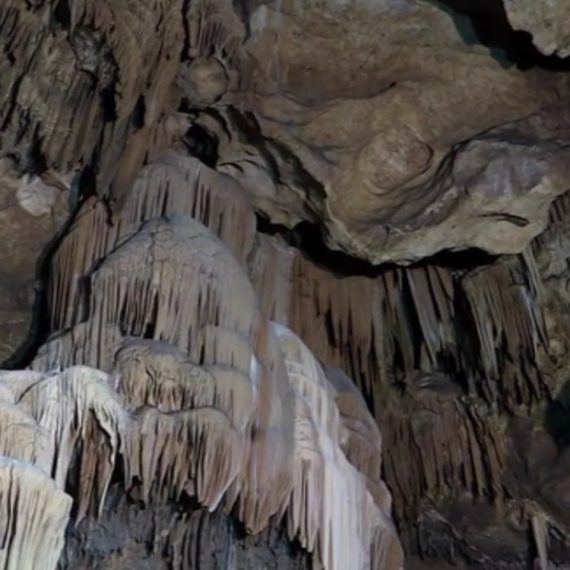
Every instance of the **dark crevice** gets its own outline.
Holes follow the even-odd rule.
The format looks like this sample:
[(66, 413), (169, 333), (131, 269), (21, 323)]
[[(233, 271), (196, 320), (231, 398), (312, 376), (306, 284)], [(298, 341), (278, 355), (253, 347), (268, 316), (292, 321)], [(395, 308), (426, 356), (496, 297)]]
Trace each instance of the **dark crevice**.
[(149, 339), (151, 340), (156, 338), (156, 323), (158, 322), (159, 308), (159, 303), (157, 298), (155, 298), (153, 304), (150, 314), (147, 318), (146, 324), (140, 336), (145, 339)]
[(54, 27), (60, 27), (65, 30), (69, 30), (71, 26), (71, 11), (69, 3), (69, 0), (59, 0), (56, 4), (51, 14), (52, 20)]
[(180, 61), (184, 62), (189, 60), (190, 46), (190, 32), (188, 19), (189, 7), (190, 0), (183, 0), (182, 7), (182, 14), (181, 16), (184, 28), (184, 41), (180, 55)]
[(426, 0), (431, 4), (447, 12), (453, 20), (458, 32), (463, 40), (468, 45), (482, 45), (488, 48), (491, 56), (505, 67), (515, 66), (521, 70), (539, 68), (551, 71), (570, 71), (570, 58), (561, 58), (555, 55), (547, 56), (541, 53), (533, 43), (531, 33), (526, 31), (513, 29), (508, 19), (503, 2), (492, 0)]
[(132, 125), (135, 130), (141, 129), (144, 125), (146, 110), (146, 105), (144, 97), (140, 96), (138, 99), (132, 114)]
[[(263, 166), (276, 184), (283, 184), (301, 189), (305, 196), (304, 210), (307, 216), (315, 223), (318, 219), (318, 215), (314, 206), (313, 201), (317, 202), (326, 199), (326, 193), (323, 185), (306, 170), (298, 156), (285, 145), (276, 139), (264, 135), (261, 127), (255, 114), (236, 109), (230, 105), (226, 107), (223, 115), (214, 109), (208, 110), (207, 114), (216, 120), (219, 126), (230, 139), (236, 139), (247, 147), (251, 147), (263, 162)], [(239, 164), (228, 162), (235, 168), (239, 168)]]
[(103, 119), (106, 123), (115, 121), (117, 118), (117, 112), (114, 88), (109, 87), (105, 87), (101, 89), (100, 94), (101, 105), (103, 113)]
[[(317, 266), (340, 277), (359, 276), (375, 278), (387, 271), (399, 267), (396, 263), (390, 263), (375, 265), (366, 260), (358, 258), (339, 250), (333, 250), (326, 243), (321, 229), (318, 225), (303, 221), (291, 229), (283, 225), (272, 223), (268, 217), (260, 213), (256, 213), (258, 232), (274, 236), (279, 236), (290, 246), (300, 250), (305, 257)], [(492, 264), (498, 257), (476, 248), (472, 248), (456, 252), (445, 251), (424, 259), (408, 267), (415, 267), (433, 265), (457, 271), (468, 271), (480, 266)]]
[(185, 146), (189, 153), (210, 168), (215, 168), (218, 161), (218, 150), (219, 142), (217, 136), (199, 124), (193, 124), (186, 132), (182, 139)]
[(72, 184), (69, 193), (68, 203), (70, 212), (76, 212), (86, 200), (97, 195), (96, 188), (96, 174), (91, 165), (89, 165), (83, 169), (76, 180)]
[(42, 141), (40, 138), (35, 137), (33, 142), (30, 146), (27, 154), (24, 159), (23, 166), (24, 173), (25, 172), (32, 175), (38, 175), (46, 170), (47, 166), (45, 158), (41, 151)]

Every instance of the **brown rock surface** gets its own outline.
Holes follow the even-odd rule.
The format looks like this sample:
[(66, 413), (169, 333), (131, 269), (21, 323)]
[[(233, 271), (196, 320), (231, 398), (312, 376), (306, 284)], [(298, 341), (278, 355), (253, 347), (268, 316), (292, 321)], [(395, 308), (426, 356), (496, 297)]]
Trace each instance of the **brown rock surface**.
[(67, 196), (61, 188), (46, 184), (38, 177), (27, 183), (26, 177), (17, 174), (11, 162), (5, 158), (0, 166), (0, 308), (3, 332), (0, 341), (0, 363), (9, 357), (27, 341), (37, 323), (33, 322), (33, 309), (41, 286), (39, 260), (48, 250), (51, 242), (65, 222), (67, 215)]
[[(332, 0), (103, 0), (8, 0), (0, 7), (0, 357), (17, 371), (0, 372), (0, 470), (0, 529), (7, 528), (13, 545), (23, 536), (37, 549), (0, 549), (0, 570), (60, 558), (60, 568), (268, 569), (401, 570), (403, 545), (411, 567), (562, 568), (570, 566), (569, 471), (570, 201), (569, 63), (560, 57), (570, 53), (565, 6), (544, 0)], [(21, 508), (29, 517), (12, 518), (11, 508), (40, 493), (48, 509)]]
[[(324, 224), (329, 243), (377, 263), (392, 261), (407, 263), (447, 249), (453, 250), (477, 247), (493, 253), (517, 253), (546, 226), (545, 206), (566, 189), (565, 141), (554, 141), (527, 118), (546, 118), (553, 112), (549, 100), (554, 92), (565, 93), (567, 79), (564, 75), (544, 74), (536, 70), (523, 71), (478, 42), (478, 32), (467, 17), (444, 8), (440, 3), (404, 1), (337, 3), (323, 7), (317, 3), (277, 2), (262, 5), (251, 15), (253, 31), (245, 47), (258, 63), (250, 83), (255, 94), (248, 93), (244, 105), (255, 109), (263, 133), (291, 150), (314, 181), (315, 189), (305, 199)], [(298, 219), (293, 212), (288, 220), (278, 208), (268, 206), (260, 196), (260, 204), (276, 222), (293, 225)], [(492, 27), (494, 17), (500, 27), (501, 10), (487, 12), (485, 26)], [(232, 147), (228, 159), (222, 151), (222, 160), (240, 164), (239, 152)], [(278, 203), (286, 204), (286, 193), (280, 190)]]

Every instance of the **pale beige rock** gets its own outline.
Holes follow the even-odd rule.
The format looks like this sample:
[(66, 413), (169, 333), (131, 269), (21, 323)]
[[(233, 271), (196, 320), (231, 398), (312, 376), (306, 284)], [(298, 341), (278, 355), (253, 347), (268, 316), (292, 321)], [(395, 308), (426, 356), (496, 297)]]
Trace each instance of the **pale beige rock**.
[(229, 82), (228, 75), (221, 61), (213, 57), (208, 58), (198, 58), (194, 60), (186, 67), (182, 69), (180, 79), (181, 86), (185, 94), (194, 105), (199, 105), (208, 106), (214, 104), (227, 91)]
[[(321, 225), (330, 245), (377, 263), (387, 261), (405, 263), (446, 250), (480, 247), (492, 253), (518, 252), (544, 227), (544, 210), (559, 193), (566, 170), (544, 140), (568, 138), (568, 114), (562, 102), (568, 99), (568, 74), (538, 70), (529, 40), (513, 29), (528, 30), (541, 52), (566, 54), (568, 7), (544, 0), (464, 1), (439, 0), (267, 1), (200, 0), (187, 5), (181, 0), (125, 7), (114, 0), (107, 0), (97, 17), (83, 2), (72, 8), (72, 21), (84, 23), (69, 36), (62, 30), (39, 37), (36, 60), (23, 47), (49, 17), (51, 2), (38, 3), (38, 9), (13, 8), (19, 19), (17, 42), (5, 25), (5, 55), (0, 61), (7, 78), (0, 92), (0, 99), (12, 102), (3, 113), (2, 151), (15, 157), (22, 169), (35, 144), (47, 167), (63, 173), (91, 163), (101, 147), (96, 166), (97, 192), (120, 200), (147, 159), (161, 155), (180, 135), (174, 120), (181, 110), (189, 111), (190, 120), (215, 120), (219, 146), (198, 143), (197, 151), (248, 189), (258, 210), (290, 228), (303, 221)], [(508, 194), (486, 175), (484, 193), (480, 182), (472, 182), (467, 194), (449, 177), (459, 175), (458, 165), (449, 168), (458, 149), (507, 124), (533, 143), (533, 159), (549, 175)], [(519, 171), (518, 145), (496, 133), (507, 146), (496, 157), (508, 171)], [(28, 197), (23, 202), (37, 215), (48, 207)], [(539, 134), (527, 120), (539, 117), (550, 128)], [(489, 154), (469, 149), (468, 161), (489, 160)], [(46, 82), (46, 68), (57, 69), (57, 82)], [(526, 218), (522, 226), (504, 221), (508, 218)], [(103, 113), (100, 96), (110, 99)]]
[(37, 217), (50, 214), (52, 211), (57, 199), (56, 190), (53, 186), (49, 186), (44, 183), (40, 177), (25, 177), (18, 189), (16, 195), (19, 205), (30, 215)]
[(534, 45), (546, 56), (555, 55), (561, 57), (566, 57), (570, 55), (570, 4), (562, 0), (503, 0), (508, 19), (513, 27), (518, 30), (523, 30), (531, 34)]

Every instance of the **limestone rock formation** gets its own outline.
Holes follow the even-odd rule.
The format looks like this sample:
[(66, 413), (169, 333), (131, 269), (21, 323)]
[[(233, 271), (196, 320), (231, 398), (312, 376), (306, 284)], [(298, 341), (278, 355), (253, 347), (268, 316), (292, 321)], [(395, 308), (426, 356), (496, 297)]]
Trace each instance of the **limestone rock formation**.
[(561, 57), (567, 57), (570, 53), (570, 9), (568, 5), (563, 3), (547, 1), (532, 2), (524, 0), (510, 0), (504, 2), (507, 15), (512, 26), (517, 30), (523, 30), (531, 34), (533, 43), (540, 51), (546, 55), (556, 54)]
[[(43, 431), (39, 451), (26, 450), (32, 462), (42, 452), (44, 469), (60, 492), (67, 491), (74, 499), (73, 526), (87, 516), (101, 520), (113, 474), (121, 463), (125, 490), (147, 506), (194, 499), (212, 512), (219, 508), (236, 513), (249, 532), (257, 533), (267, 528), (273, 518), (286, 518), (288, 535), (313, 556), (314, 566), (332, 570), (350, 568), (399, 570), (403, 563), (400, 542), (392, 522), (390, 495), (381, 481), (379, 444), (373, 470), (368, 467), (369, 462), (342, 450), (349, 434), (335, 401), (336, 390), (311, 352), (287, 327), (269, 321), (243, 263), (238, 260), (254, 245), (246, 238), (235, 254), (197, 218), (188, 217), (204, 198), (208, 203), (231, 189), (239, 205), (239, 185), (223, 186), (228, 177), (220, 175), (215, 186), (204, 187), (198, 161), (172, 155), (147, 168), (165, 175), (144, 186), (148, 173), (143, 169), (125, 203), (125, 222), (109, 233), (104, 217), (95, 243), (92, 236), (102, 212), (87, 201), (52, 259), (51, 308), (54, 317), (67, 317), (66, 328), (39, 349), (31, 370), (5, 372), (0, 383), (13, 398), (2, 418), (11, 429), (15, 421), (10, 415), (28, 413)], [(220, 205), (221, 218), (214, 207), (202, 211), (203, 220), (218, 223), (219, 235), (234, 240), (230, 228), (239, 229), (228, 208)], [(160, 193), (176, 195), (187, 188), (185, 204), (172, 203), (177, 213), (152, 209)], [(365, 405), (350, 408), (365, 424), (374, 424)], [(184, 174), (181, 188), (172, 187), (176, 170)], [(73, 551), (67, 555), (78, 563), (91, 564), (88, 552), (81, 562)], [(4, 453), (9, 457), (21, 452), (14, 443)], [(183, 568), (185, 552), (172, 544)], [(62, 551), (61, 540), (51, 555), (55, 562)], [(239, 222), (249, 218), (237, 209)], [(65, 518), (57, 530), (64, 535)], [(90, 239), (91, 251), (83, 247)]]
[(285, 0), (29, 0), (8, 0), (0, 4), (0, 262), (1, 369), (0, 374), (0, 570), (162, 569), (395, 570), (445, 564), (501, 570), (567, 567), (570, 563), (568, 445), (570, 441), (568, 247), (570, 243), (570, 143), (568, 33), (564, 6), (541, 0), (356, 0), (350, 3)]

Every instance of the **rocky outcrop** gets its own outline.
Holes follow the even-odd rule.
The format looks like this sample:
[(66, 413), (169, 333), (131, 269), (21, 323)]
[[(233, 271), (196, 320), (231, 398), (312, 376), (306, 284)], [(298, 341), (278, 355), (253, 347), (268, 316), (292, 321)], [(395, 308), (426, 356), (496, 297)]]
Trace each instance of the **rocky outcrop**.
[(67, 206), (67, 191), (69, 187), (66, 182), (56, 179), (47, 172), (42, 177), (19, 172), (13, 160), (9, 159), (1, 159), (0, 164), (0, 238), (2, 245), (0, 252), (0, 314), (3, 332), (0, 341), (0, 360), (4, 361), (14, 354), (19, 355), (27, 348), (25, 343), (30, 334), (37, 330), (38, 323), (32, 311), (37, 295), (43, 285), (40, 267), (42, 260), (50, 249), (49, 245), (63, 226), (69, 213)]
[[(566, 93), (566, 76), (532, 70), (522, 73), (509, 58), (509, 38), (501, 10), (472, 5), (478, 20), (439, 3), (406, 1), (347, 4), (337, 3), (324, 9), (317, 3), (282, 2), (261, 5), (252, 15), (252, 34), (245, 46), (257, 61), (251, 92), (243, 96), (254, 112), (269, 147), (291, 152), (295, 155), (299, 182), (307, 196), (285, 181), (288, 192), (276, 187), (269, 205), (266, 180), (256, 186), (261, 206), (275, 222), (291, 225), (308, 216), (300, 209), (290, 209), (286, 195), (294, 191), (313, 210), (315, 218), (323, 223), (329, 244), (376, 263), (414, 261), (441, 251), (477, 247), (493, 253), (519, 253), (546, 225), (546, 205), (566, 189), (565, 142), (546, 134), (541, 124), (554, 112), (552, 93)], [(249, 162), (237, 136), (227, 159), (222, 150), (221, 161)], [(303, 180), (299, 169), (310, 175), (312, 185)], [(287, 168), (280, 168), (282, 181)]]
[[(330, 246), (376, 262), (409, 263), (445, 250), (482, 249), (492, 253), (518, 253), (546, 227), (548, 205), (566, 190), (567, 113), (560, 103), (567, 95), (567, 75), (539, 68), (519, 69), (542, 61), (513, 29), (539, 27), (556, 20), (563, 44), (562, 18), (548, 13), (547, 3), (533, 3), (536, 14), (525, 11), (525, 2), (506, 2), (506, 11), (489, 2), (449, 4), (408, 0), (321, 5), (312, 2), (244, 3), (237, 8), (224, 0), (171, 1), (158, 4), (142, 3), (136, 10), (126, 2), (117, 0), (93, 11), (85, 3), (39, 2), (24, 6), (10, 1), (2, 7), (5, 77), (2, 94), (4, 123), (2, 150), (30, 171), (30, 149), (42, 158), (39, 168), (51, 167), (64, 175), (87, 166), (97, 173), (98, 191), (114, 195), (119, 209), (123, 195), (148, 157), (162, 150), (194, 124), (185, 140), (199, 155), (235, 177), (247, 177), (247, 188), (257, 207), (275, 222), (291, 227), (303, 220), (321, 225)], [(58, 69), (58, 82), (49, 88), (41, 78), (46, 64)], [(550, 53), (538, 31), (536, 43)], [(176, 114), (181, 108), (193, 111), (187, 117)], [(26, 48), (32, 36), (38, 48)], [(168, 35), (162, 28), (168, 20)]]
[(544, 1), (533, 2), (526, 0), (505, 0), (504, 5), (510, 23), (514, 29), (528, 32), (532, 37), (533, 44), (545, 55), (555, 54), (561, 57), (567, 57), (570, 53), (570, 25), (569, 20), (570, 12), (567, 5)]

